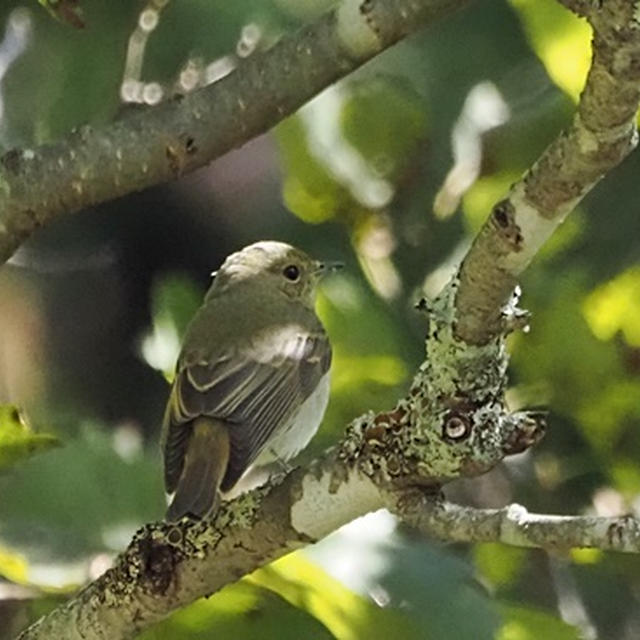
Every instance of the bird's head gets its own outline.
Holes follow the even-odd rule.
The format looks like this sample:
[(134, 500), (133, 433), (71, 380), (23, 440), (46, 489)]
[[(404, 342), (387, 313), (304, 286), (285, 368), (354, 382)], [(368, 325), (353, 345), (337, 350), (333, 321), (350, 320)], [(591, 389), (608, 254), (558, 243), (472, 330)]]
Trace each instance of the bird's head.
[(250, 245), (237, 252), (230, 255), (215, 274), (216, 288), (228, 290), (236, 286), (248, 285), (261, 287), (280, 292), (291, 299), (295, 299), (312, 308), (315, 302), (316, 287), (322, 276), (331, 271), (341, 267), (339, 263), (314, 260), (304, 252), (286, 243), (275, 241), (261, 241)]

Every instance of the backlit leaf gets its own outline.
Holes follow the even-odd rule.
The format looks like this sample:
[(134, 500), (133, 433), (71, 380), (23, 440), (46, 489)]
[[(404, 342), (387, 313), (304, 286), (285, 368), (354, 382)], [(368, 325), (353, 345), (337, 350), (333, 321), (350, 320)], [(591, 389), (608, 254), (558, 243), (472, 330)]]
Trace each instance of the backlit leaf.
[(59, 441), (55, 436), (44, 433), (38, 433), (31, 430), (24, 421), (17, 407), (10, 405), (0, 405), (0, 470), (7, 468), (32, 455), (60, 445)]
[(563, 7), (554, 0), (511, 0), (511, 3), (521, 16), (528, 37), (534, 50), (545, 66), (548, 73), (555, 83), (576, 101), (584, 85), (591, 58), (591, 30), (587, 22)]

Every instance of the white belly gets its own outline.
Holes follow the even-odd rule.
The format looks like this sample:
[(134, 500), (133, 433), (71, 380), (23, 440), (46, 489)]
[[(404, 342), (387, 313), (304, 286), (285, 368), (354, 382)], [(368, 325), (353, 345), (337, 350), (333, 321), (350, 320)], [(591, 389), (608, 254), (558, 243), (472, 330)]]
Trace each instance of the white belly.
[(256, 460), (255, 466), (261, 466), (277, 460), (285, 461), (291, 458), (304, 449), (319, 428), (326, 409), (329, 397), (329, 373), (327, 372), (320, 381), (316, 389), (305, 401), (289, 422), (276, 434)]

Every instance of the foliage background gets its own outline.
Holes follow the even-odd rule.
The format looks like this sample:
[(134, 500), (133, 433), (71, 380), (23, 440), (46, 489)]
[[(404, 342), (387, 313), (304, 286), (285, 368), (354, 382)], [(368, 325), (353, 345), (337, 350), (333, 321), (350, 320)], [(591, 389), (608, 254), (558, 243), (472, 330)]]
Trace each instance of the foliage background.
[[(208, 274), (229, 252), (260, 238), (288, 240), (319, 256), (347, 261), (348, 268), (325, 285), (318, 307), (335, 346), (331, 405), (306, 458), (333, 442), (349, 420), (365, 410), (389, 408), (406, 387), (422, 355), (422, 322), (411, 306), (422, 290), (432, 294), (443, 284), (491, 206), (569, 120), (589, 62), (589, 27), (550, 0), (487, 0), (398, 45), (322, 95), (276, 129), (195, 174), (70, 217), (40, 232), (0, 272), (0, 402), (19, 405), (21, 416), (7, 406), (0, 412), (0, 638), (7, 638), (103, 570), (142, 522), (162, 516), (164, 504), (157, 439), (169, 375), (183, 329), (208, 285)], [(445, 546), (419, 538), (382, 512), (364, 518), (308, 550), (287, 557), (205, 601), (198, 602), (147, 633), (144, 638), (372, 638), (489, 639), (637, 638), (640, 633), (640, 558), (584, 550), (552, 555), (495, 545)], [(446, 489), (451, 498), (475, 505), (500, 506), (516, 500), (542, 512), (614, 514), (640, 510), (640, 220), (637, 203), (638, 153), (599, 186), (569, 219), (523, 278), (524, 306), (533, 312), (532, 332), (512, 338), (511, 405), (549, 407), (551, 429), (542, 444), (475, 481), (456, 482)], [(128, 107), (119, 98), (127, 45), (144, 2), (83, 0), (85, 30), (56, 21), (35, 3), (3, 2), (0, 17), (6, 32), (0, 46), (0, 146), (4, 150), (49, 142), (81, 123), (107, 123)], [(322, 0), (194, 0), (167, 4), (145, 50), (142, 78), (170, 88), (185, 69), (206, 69), (211, 62), (232, 62), (315, 17), (333, 3)]]

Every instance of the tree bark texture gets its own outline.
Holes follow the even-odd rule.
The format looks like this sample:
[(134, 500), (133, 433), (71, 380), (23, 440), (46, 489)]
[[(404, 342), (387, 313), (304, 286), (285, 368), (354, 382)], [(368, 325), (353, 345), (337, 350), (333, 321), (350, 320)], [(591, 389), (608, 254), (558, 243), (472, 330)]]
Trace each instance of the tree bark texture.
[[(517, 308), (516, 280), (543, 244), (587, 192), (636, 145), (635, 117), (640, 99), (640, 3), (627, 0), (561, 0), (564, 4), (589, 19), (594, 31), (592, 67), (573, 122), (491, 212), (455, 276), (436, 299), (420, 302), (428, 325), (423, 362), (407, 395), (390, 411), (360, 416), (347, 427), (344, 439), (305, 469), (298, 469), (225, 505), (213, 522), (152, 523), (142, 529), (110, 570), (65, 604), (25, 631), (20, 638), (118, 639), (132, 637), (177, 608), (216, 590), (291, 550), (319, 539), (365, 512), (385, 507), (426, 533), (451, 541), (498, 541), (519, 546), (561, 550), (579, 546), (640, 553), (640, 523), (634, 518), (535, 515), (516, 505), (494, 511), (445, 503), (438, 489), (453, 478), (482, 474), (507, 456), (535, 445), (545, 430), (541, 414), (508, 411), (504, 403), (507, 362), (504, 335), (526, 324), (527, 316)], [(190, 171), (271, 126), (323, 88), (420, 25), (460, 6), (461, 2), (405, 0), (346, 0), (332, 13), (244, 65), (225, 80), (185, 98), (127, 118), (99, 131), (83, 130), (52, 146), (6, 154), (0, 172), (0, 253), (5, 259), (34, 228), (63, 213)]]

